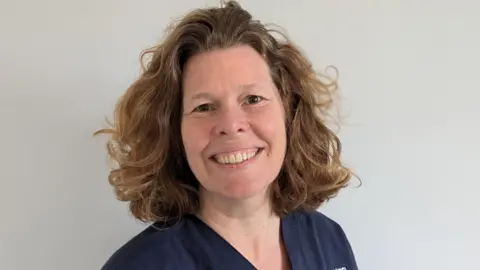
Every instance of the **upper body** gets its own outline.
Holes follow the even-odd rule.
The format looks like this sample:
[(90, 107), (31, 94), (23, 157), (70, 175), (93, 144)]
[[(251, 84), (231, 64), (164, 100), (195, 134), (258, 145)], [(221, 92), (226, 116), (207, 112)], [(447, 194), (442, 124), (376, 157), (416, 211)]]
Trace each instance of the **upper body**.
[[(236, 270), (252, 270), (256, 269), (247, 259), (200, 219), (194, 215), (189, 215), (173, 224), (167, 229), (164, 224), (153, 224), (116, 251), (101, 270), (187, 270), (227, 269)], [(358, 270), (352, 250), (343, 230), (338, 224), (324, 215), (316, 211), (310, 212), (296, 211), (281, 219), (281, 232), (288, 260), (288, 268), (295, 270), (334, 270), (339, 269)]]
[(161, 224), (165, 221), (179, 219), (179, 224), (167, 230), (158, 231), (151, 227), (115, 254), (106, 265), (104, 269), (250, 269), (356, 269), (351, 248), (341, 228), (336, 223), (315, 211), (325, 202), (339, 193), (350, 181), (352, 172), (342, 164), (340, 157), (341, 142), (324, 122), (332, 104), (337, 82), (320, 80), (311, 64), (296, 46), (286, 38), (275, 38), (269, 30), (235, 2), (230, 1), (224, 7), (194, 10), (173, 26), (162, 43), (148, 51), (153, 56), (142, 73), (121, 98), (115, 110), (115, 120), (111, 128), (98, 132), (112, 135), (108, 145), (109, 155), (119, 165), (111, 171), (109, 179), (120, 200), (129, 202), (131, 213), (139, 220)]

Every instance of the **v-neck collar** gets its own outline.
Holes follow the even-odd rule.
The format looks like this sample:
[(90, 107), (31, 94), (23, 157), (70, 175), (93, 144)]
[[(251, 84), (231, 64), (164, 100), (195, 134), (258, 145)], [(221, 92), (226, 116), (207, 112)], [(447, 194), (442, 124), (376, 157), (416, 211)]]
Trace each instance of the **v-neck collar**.
[[(228, 242), (209, 226), (196, 216), (191, 214), (190, 219), (193, 221), (202, 237), (206, 242), (202, 247), (211, 250), (202, 250), (203, 254), (210, 258), (208, 259), (215, 264), (214, 270), (215, 269), (248, 270), (257, 270), (254, 266), (238, 251)], [(211, 256), (212, 253), (214, 257)]]
[[(194, 215), (189, 216), (189, 218), (194, 224), (201, 236), (205, 241), (204, 245), (200, 245), (203, 249), (197, 250), (209, 258), (207, 259), (216, 265), (214, 269), (220, 269), (243, 270), (257, 270), (255, 266), (249, 261), (235, 248), (208, 225)], [(297, 240), (297, 229), (294, 223), (294, 214), (291, 214), (280, 219), (280, 229), (281, 235), (290, 266), (290, 270), (299, 270), (294, 266), (299, 265), (299, 256), (295, 256), (299, 244)]]
[(285, 249), (285, 251), (289, 261), (291, 270), (297, 270), (301, 269), (302, 262), (301, 261), (302, 256), (299, 254), (301, 251), (301, 242), (299, 239), (299, 229), (295, 221), (297, 217), (295, 216), (295, 212), (294, 212), (286, 216), (281, 218), (281, 235)]

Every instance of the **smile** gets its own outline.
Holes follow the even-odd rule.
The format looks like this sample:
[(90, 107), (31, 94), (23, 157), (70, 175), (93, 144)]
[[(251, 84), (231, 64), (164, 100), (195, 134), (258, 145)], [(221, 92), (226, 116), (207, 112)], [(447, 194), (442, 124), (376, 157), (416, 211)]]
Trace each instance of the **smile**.
[(213, 159), (217, 162), (221, 164), (240, 164), (249, 160), (256, 156), (260, 151), (262, 149), (254, 149), (250, 150), (234, 152), (230, 153), (220, 154), (213, 156)]

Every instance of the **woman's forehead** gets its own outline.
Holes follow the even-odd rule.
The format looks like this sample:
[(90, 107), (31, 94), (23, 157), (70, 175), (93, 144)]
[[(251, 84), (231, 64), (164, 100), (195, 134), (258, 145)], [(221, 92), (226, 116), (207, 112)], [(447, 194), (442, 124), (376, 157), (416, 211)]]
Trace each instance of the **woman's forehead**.
[(268, 65), (258, 53), (247, 45), (246, 47), (231, 48), (222, 50), (218, 50), (200, 54), (193, 57), (186, 63), (183, 79), (184, 88), (213, 88), (218, 87), (243, 88), (252, 87), (270, 82), (270, 74)]

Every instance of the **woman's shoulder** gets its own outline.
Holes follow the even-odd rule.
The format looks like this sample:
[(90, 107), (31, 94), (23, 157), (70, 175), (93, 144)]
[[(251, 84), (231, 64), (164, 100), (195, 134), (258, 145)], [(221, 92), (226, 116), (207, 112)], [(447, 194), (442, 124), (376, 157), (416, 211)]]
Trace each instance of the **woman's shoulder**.
[(346, 269), (357, 269), (356, 262), (353, 250), (349, 240), (342, 226), (337, 222), (323, 213), (316, 211), (300, 211), (292, 214), (291, 220), (291, 224), (295, 226), (298, 232), (298, 239), (311, 248), (320, 250), (324, 253), (324, 257), (341, 264), (347, 263), (350, 267)]
[[(178, 269), (180, 265), (178, 259), (182, 257), (180, 253), (185, 253), (185, 245), (180, 236), (185, 234), (186, 229), (183, 225), (183, 220), (178, 220), (178, 222), (167, 225), (160, 223), (153, 223), (132, 238), (115, 251), (108, 259), (101, 269), (104, 270), (132, 270), (143, 269), (141, 270), (158, 269), (159, 264), (163, 266), (161, 269)], [(189, 260), (184, 260), (180, 263), (187, 263), (186, 267), (189, 268)]]
[(350, 248), (349, 242), (342, 226), (337, 222), (325, 214), (318, 211), (297, 211), (292, 216), (293, 223), (300, 227), (304, 231), (313, 236), (317, 236), (321, 238), (326, 241), (326, 240), (338, 243), (342, 243), (348, 244), (348, 248)]
[(321, 229), (321, 231), (327, 231), (330, 233), (335, 232), (339, 232), (343, 233), (343, 229), (341, 225), (337, 222), (325, 214), (318, 211), (297, 211), (292, 214), (293, 219), (296, 223), (306, 227), (313, 230)]

